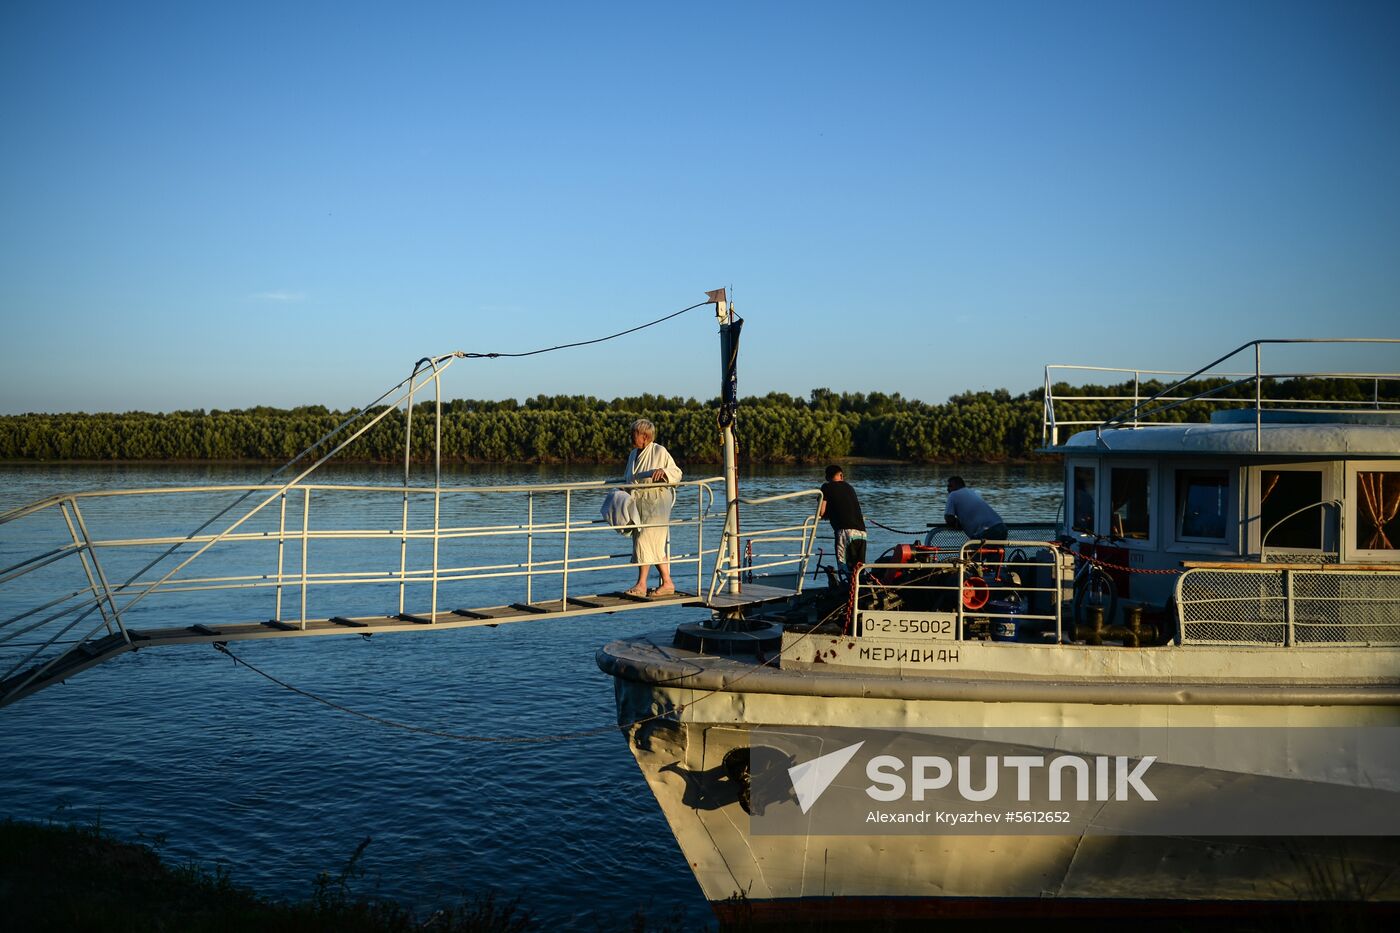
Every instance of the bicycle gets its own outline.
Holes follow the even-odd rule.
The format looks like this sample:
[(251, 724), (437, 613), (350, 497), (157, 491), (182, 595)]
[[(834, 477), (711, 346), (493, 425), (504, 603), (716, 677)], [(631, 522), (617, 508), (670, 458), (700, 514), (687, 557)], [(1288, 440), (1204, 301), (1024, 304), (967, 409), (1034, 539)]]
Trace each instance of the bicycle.
[[(1073, 579), (1072, 621), (1075, 628), (1086, 627), (1089, 612), (1095, 609), (1101, 610), (1104, 625), (1111, 624), (1117, 607), (1118, 597), (1117, 586), (1110, 574), (1082, 553), (1076, 555), (1080, 562)], [(1095, 547), (1105, 543), (1112, 544), (1123, 540), (1111, 535), (1105, 536), (1091, 533)], [(1060, 543), (1070, 550), (1077, 542), (1072, 536), (1067, 535), (1060, 538)]]

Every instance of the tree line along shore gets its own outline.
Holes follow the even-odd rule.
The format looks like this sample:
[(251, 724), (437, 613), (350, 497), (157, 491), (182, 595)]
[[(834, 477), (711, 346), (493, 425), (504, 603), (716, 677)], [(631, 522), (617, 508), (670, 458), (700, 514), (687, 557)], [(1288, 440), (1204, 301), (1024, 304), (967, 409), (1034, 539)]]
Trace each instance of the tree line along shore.
[[(741, 458), (748, 463), (813, 463), (852, 457), (917, 462), (986, 462), (1033, 459), (1042, 442), (1043, 388), (1013, 396), (1008, 390), (965, 392), (937, 405), (886, 393), (838, 393), (816, 388), (805, 399), (778, 392), (741, 399), (737, 424)], [(522, 402), (457, 399), (442, 404), (442, 457), (452, 463), (613, 463), (625, 455), (629, 425), (640, 416), (656, 422), (658, 439), (683, 463), (719, 463), (718, 401), (645, 395), (604, 401), (590, 396), (538, 396)], [(287, 409), (260, 407), (238, 410), (102, 413), (36, 413), (0, 416), (0, 461), (286, 461), (312, 445), (352, 414), (314, 405)], [(401, 462), (406, 413), (394, 410), (337, 457), (344, 462)], [(1348, 380), (1286, 380), (1269, 386), (1269, 397), (1370, 401), (1369, 387)], [(1156, 421), (1204, 420), (1218, 402), (1253, 403), (1253, 387), (1199, 381), (1191, 389), (1218, 388), (1213, 402), (1197, 400), (1165, 412)], [(1059, 422), (1107, 419), (1124, 411), (1125, 402), (1093, 400), (1055, 403)], [(421, 463), (433, 460), (433, 402), (415, 405), (412, 457)], [(1129, 384), (1075, 387), (1077, 395), (1133, 397)], [(1400, 386), (1385, 386), (1380, 402), (1400, 403)], [(353, 421), (344, 437), (378, 412), (370, 412)], [(1145, 397), (1163, 386), (1145, 382), (1137, 389)], [(1055, 386), (1056, 397), (1070, 389)]]

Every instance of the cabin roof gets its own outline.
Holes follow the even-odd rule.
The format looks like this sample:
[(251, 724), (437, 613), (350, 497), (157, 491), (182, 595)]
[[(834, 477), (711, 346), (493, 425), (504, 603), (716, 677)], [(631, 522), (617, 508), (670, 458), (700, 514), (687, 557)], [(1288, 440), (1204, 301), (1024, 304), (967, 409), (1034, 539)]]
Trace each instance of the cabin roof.
[(1104, 429), (1101, 433), (1091, 430), (1077, 432), (1062, 445), (1046, 448), (1046, 452), (1065, 454), (1084, 453), (1130, 455), (1202, 455), (1259, 458), (1268, 457), (1304, 458), (1309, 457), (1362, 459), (1400, 458), (1400, 425), (1385, 422), (1358, 423), (1341, 420), (1309, 421), (1274, 421), (1256, 426), (1252, 419), (1247, 423), (1180, 424)]

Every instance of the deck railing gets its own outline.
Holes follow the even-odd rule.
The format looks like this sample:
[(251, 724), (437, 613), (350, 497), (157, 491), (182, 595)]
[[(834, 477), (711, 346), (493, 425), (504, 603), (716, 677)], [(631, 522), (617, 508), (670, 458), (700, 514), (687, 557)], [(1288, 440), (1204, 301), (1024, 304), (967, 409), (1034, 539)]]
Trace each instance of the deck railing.
[[(711, 601), (736, 578), (748, 583), (762, 585), (768, 582), (800, 594), (818, 531), (821, 494), (819, 488), (753, 499), (739, 499), (745, 517), (738, 530), (724, 528), (707, 597)], [(731, 549), (728, 545), (736, 535), (742, 543), (741, 549)], [(740, 563), (732, 564), (728, 556), (736, 550), (740, 553)], [(765, 525), (765, 520), (777, 523)]]
[[(867, 564), (854, 585), (855, 633), (861, 637), (941, 641), (984, 639), (1038, 643), (1064, 643), (1072, 594), (1067, 564), (1045, 549), (1043, 541), (1025, 540), (1002, 543), (966, 542), (954, 560), (942, 548), (918, 554), (912, 562)], [(1174, 594), (1175, 634), (1162, 633), (1178, 645), (1218, 645), (1306, 647), (1400, 647), (1400, 568), (1261, 567), (1188, 570), (1179, 577)]]
[(864, 638), (940, 641), (961, 641), (969, 639), (972, 622), (987, 628), (977, 634), (999, 641), (1058, 643), (1064, 640), (1065, 577), (1063, 564), (1047, 549), (1044, 540), (1014, 540), (1003, 542), (965, 541), (954, 557), (926, 553), (912, 562), (877, 562), (864, 565), (853, 584), (854, 634)]

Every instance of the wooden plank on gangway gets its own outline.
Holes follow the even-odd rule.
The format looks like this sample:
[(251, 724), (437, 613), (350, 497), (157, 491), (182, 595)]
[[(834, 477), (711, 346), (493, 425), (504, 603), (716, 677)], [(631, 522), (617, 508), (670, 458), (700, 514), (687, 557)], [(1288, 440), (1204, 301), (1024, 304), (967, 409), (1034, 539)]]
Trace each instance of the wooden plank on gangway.
[(732, 608), (747, 605), (783, 600), (798, 595), (796, 590), (784, 587), (776, 587), (762, 584), (742, 583), (740, 594), (732, 594), (725, 592), (717, 592), (705, 601), (705, 605), (714, 608)]
[[(489, 607), (473, 610), (473, 616), (478, 619), (491, 621), (514, 620), (535, 617), (536, 614), (523, 612), (510, 606), (498, 606), (496, 607)], [(455, 611), (452, 615), (459, 615)]]
[(463, 608), (437, 613), (406, 613), (402, 615), (309, 619), (302, 625), (276, 625), (266, 622), (233, 623), (158, 629), (132, 630), (131, 635), (136, 647), (245, 640), (259, 638), (298, 637), (343, 633), (348, 629), (358, 633), (408, 631), (470, 627), (545, 618), (565, 618), (636, 610), (651, 607), (699, 605), (699, 598), (693, 593), (678, 590), (673, 596), (638, 598), (616, 593), (570, 597), (566, 607), (557, 600), (473, 608)]

